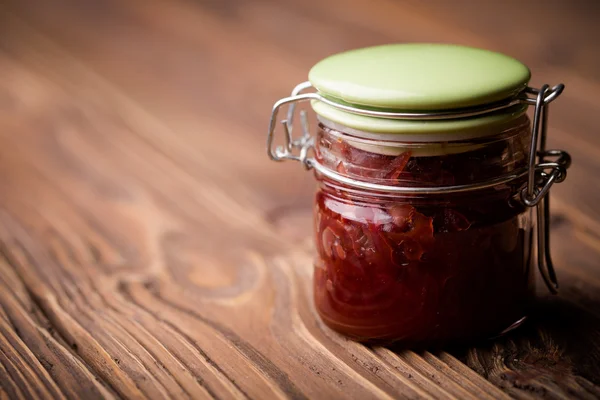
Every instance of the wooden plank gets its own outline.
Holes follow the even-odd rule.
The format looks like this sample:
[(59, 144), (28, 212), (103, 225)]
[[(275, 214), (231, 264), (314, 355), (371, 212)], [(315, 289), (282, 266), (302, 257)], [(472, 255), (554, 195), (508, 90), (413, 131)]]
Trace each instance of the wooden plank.
[[(600, 166), (594, 118), (600, 107), (594, 93), (600, 86), (597, 66), (600, 59), (593, 37), (598, 7), (591, 3), (543, 2), (500, 4), (491, 23), (489, 5), (469, 2), (360, 1), (300, 2), (270, 0), (202, 2), (35, 0), (8, 1), (0, 5), (0, 114), (0, 240), (0, 399), (38, 397), (71, 398), (521, 398), (600, 398), (600, 316), (599, 310), (600, 192), (594, 185)], [(264, 132), (271, 103), (305, 78), (307, 69), (320, 57), (346, 48), (391, 41), (436, 41), (440, 39), (498, 49), (526, 60), (540, 81), (564, 79), (569, 89), (552, 111), (551, 145), (568, 148), (576, 159), (567, 181), (554, 189), (553, 252), (563, 285), (562, 298), (542, 300), (527, 326), (510, 336), (470, 348), (431, 353), (365, 346), (345, 339), (323, 326), (311, 302), (311, 224), (313, 179), (294, 165), (272, 165), (264, 155)], [(522, 29), (505, 29), (509, 21)], [(543, 18), (527, 18), (540, 11)], [(563, 30), (547, 29), (560, 23)]]

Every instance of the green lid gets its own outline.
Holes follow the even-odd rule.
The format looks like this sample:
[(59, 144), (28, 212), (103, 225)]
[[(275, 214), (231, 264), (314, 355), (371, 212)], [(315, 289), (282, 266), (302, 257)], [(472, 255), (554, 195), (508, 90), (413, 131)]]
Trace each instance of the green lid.
[[(527, 87), (530, 76), (530, 70), (519, 61), (505, 55), (485, 50), (462, 46), (441, 44), (393, 44), (353, 50), (331, 56), (316, 64), (309, 73), (309, 81), (322, 95), (340, 103), (358, 107), (417, 112), (448, 110), (487, 104), (513, 97)], [(432, 134), (441, 134), (449, 140), (460, 140), (465, 138), (492, 135), (509, 126), (526, 111), (526, 106), (517, 106), (491, 114), (467, 118), (440, 120), (406, 120), (375, 118), (342, 111), (319, 101), (312, 101), (312, 107), (318, 115), (328, 121), (365, 132), (404, 134), (412, 136), (412, 140), (425, 141), (434, 140)]]
[(502, 100), (515, 95), (526, 87), (530, 77), (530, 71), (523, 63), (505, 55), (485, 50), (455, 45), (437, 44), (392, 44), (354, 50), (330, 56), (316, 64), (309, 73), (309, 79), (313, 86), (323, 95), (355, 105), (400, 110), (443, 110), (475, 106)]

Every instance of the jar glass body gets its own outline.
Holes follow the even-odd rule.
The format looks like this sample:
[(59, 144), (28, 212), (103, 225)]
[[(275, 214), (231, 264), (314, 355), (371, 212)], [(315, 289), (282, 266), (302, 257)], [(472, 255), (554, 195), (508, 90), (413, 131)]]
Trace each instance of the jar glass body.
[(526, 316), (528, 306), (534, 295), (534, 278), (532, 264), (532, 213), (521, 203), (519, 195), (525, 183), (521, 172), (526, 171), (531, 135), (529, 119), (524, 115), (493, 134), (474, 139), (451, 141), (420, 142), (401, 140), (402, 135), (396, 135), (393, 140), (354, 131), (322, 119), (315, 143), (315, 157), (320, 164), (346, 177), (367, 182), (395, 186), (432, 187), (469, 185), (512, 174), (522, 176), (487, 189), (429, 194), (404, 194), (360, 189), (348, 186), (317, 173), (318, 184), (314, 210), (314, 226), (317, 254), (314, 271), (314, 297), (317, 310), (324, 322), (333, 329), (360, 341), (399, 342), (412, 345), (454, 343), (496, 336)]

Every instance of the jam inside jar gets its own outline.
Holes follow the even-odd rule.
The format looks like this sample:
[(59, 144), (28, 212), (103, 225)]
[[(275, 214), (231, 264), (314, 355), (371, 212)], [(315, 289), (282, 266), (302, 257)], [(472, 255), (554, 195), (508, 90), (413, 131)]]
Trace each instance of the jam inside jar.
[(481, 189), (430, 194), (410, 193), (393, 193), (357, 188), (329, 178), (317, 172), (318, 187), (314, 209), (314, 229), (317, 252), (314, 270), (314, 299), (318, 313), (330, 328), (360, 341), (379, 342), (400, 342), (406, 344), (446, 344), (494, 337), (524, 318), (534, 294), (534, 277), (531, 259), (532, 235), (531, 212), (521, 201), (519, 195), (524, 185), (531, 140), (530, 120), (523, 114), (495, 134), (468, 140), (415, 142), (402, 139), (402, 135), (370, 135), (321, 118), (314, 146), (315, 159), (322, 166), (350, 179), (392, 186), (435, 188), (476, 184), (505, 176), (515, 176), (511, 180)]

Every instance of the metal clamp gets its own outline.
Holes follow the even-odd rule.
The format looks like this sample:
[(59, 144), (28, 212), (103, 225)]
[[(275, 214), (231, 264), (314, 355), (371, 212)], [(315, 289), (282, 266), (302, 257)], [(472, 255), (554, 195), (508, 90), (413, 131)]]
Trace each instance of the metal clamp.
[[(551, 88), (547, 85), (543, 85), (539, 90), (528, 88), (529, 93), (536, 95), (535, 103), (528, 103), (535, 105), (529, 161), (528, 183), (521, 193), (522, 202), (529, 207), (536, 207), (537, 216), (538, 268), (543, 279), (550, 292), (554, 294), (558, 293), (559, 286), (550, 251), (550, 197), (548, 193), (552, 185), (564, 181), (568, 169), (571, 163), (571, 157), (567, 152), (560, 150), (546, 150), (546, 140), (549, 105), (564, 89), (563, 84)], [(555, 161), (546, 161), (550, 157), (554, 157)]]
[[(278, 161), (292, 160), (301, 162), (307, 170), (314, 168), (320, 174), (349, 186), (383, 192), (423, 194), (434, 194), (464, 192), (482, 189), (509, 182), (527, 175), (527, 183), (521, 193), (521, 200), (527, 207), (537, 207), (538, 266), (544, 282), (553, 294), (558, 293), (558, 284), (549, 249), (550, 239), (549, 191), (552, 185), (564, 181), (572, 157), (563, 150), (546, 150), (546, 138), (549, 104), (559, 96), (564, 89), (563, 83), (552, 87), (545, 85), (538, 89), (528, 87), (516, 97), (486, 105), (446, 111), (424, 112), (399, 112), (383, 110), (363, 109), (336, 102), (316, 92), (302, 93), (306, 90), (312, 88), (311, 82), (303, 82), (295, 87), (290, 96), (279, 100), (273, 106), (267, 139), (267, 153), (271, 160)], [(314, 144), (314, 140), (309, 131), (306, 112), (300, 111), (302, 134), (298, 139), (294, 139), (292, 133), (295, 110), (298, 103), (307, 101), (319, 101), (342, 111), (376, 118), (426, 120), (443, 120), (472, 117), (487, 114), (522, 104), (535, 105), (528, 169), (522, 172), (492, 179), (481, 183), (458, 186), (428, 187), (402, 187), (372, 183), (346, 177), (322, 165), (307, 155)], [(287, 118), (281, 121), (284, 132), (285, 146), (274, 146), (274, 135), (279, 110), (288, 104)]]
[[(270, 159), (274, 161), (281, 161), (290, 160), (299, 161), (308, 169), (312, 168), (307, 157), (309, 149), (313, 146), (314, 140), (309, 131), (307, 115), (303, 109), (300, 113), (300, 116), (303, 133), (299, 139), (294, 140), (292, 135), (293, 125), (293, 120), (296, 103), (322, 97), (316, 93), (312, 93), (300, 94), (302, 91), (311, 87), (310, 82), (305, 82), (295, 87), (290, 97), (281, 99), (275, 103), (270, 120), (269, 131), (267, 139), (267, 150)], [(285, 146), (281, 146), (273, 147), (274, 137), (274, 133), (276, 126), (278, 112), (280, 108), (289, 103), (287, 118), (281, 121), (284, 132)], [(299, 149), (299, 155), (293, 154), (294, 149)]]

